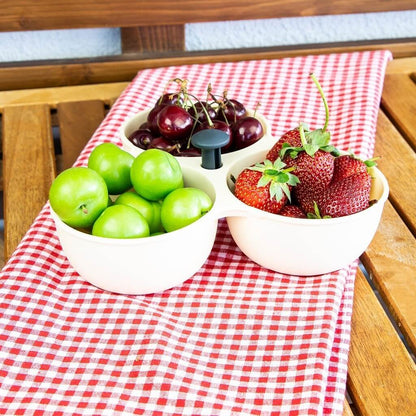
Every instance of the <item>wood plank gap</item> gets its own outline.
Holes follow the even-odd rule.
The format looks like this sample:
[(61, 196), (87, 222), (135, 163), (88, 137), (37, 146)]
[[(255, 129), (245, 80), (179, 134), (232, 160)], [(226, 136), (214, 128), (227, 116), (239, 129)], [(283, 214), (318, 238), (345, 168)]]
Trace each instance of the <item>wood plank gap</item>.
[(105, 114), (105, 110), (104, 103), (99, 100), (90, 100), (86, 101), (80, 101), (59, 103), (57, 106), (62, 154), (62, 164), (59, 168), (59, 170), (67, 169), (73, 165), (81, 152), (104, 118)]
[(383, 101), (381, 101), (380, 106), (380, 108), (394, 127), (406, 140), (406, 141), (412, 149), (416, 152), (416, 142), (414, 143), (410, 140), (408, 134), (407, 136), (407, 132), (402, 129), (400, 124), (395, 116), (391, 113), (390, 108), (390, 107), (386, 105)]

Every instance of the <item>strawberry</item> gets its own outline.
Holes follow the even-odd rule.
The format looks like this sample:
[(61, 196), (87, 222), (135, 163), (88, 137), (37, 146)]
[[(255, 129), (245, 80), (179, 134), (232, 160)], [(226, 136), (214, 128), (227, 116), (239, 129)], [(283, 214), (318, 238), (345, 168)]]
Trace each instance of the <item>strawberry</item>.
[(300, 184), (295, 188), (294, 192), (300, 206), (306, 213), (314, 211), (314, 201), (317, 197), (331, 182), (334, 169), (334, 154), (339, 153), (330, 143), (330, 134), (327, 129), (329, 118), (329, 112), (325, 97), (317, 80), (312, 74), (313, 79), (318, 88), (325, 106), (325, 114), (326, 118), (323, 128), (317, 129), (310, 131), (305, 124), (300, 123), (299, 128), (299, 135), (301, 144), (297, 146), (291, 146), (284, 143), (281, 149), (280, 155), (288, 167), (294, 167), (293, 173), (299, 178)]
[(369, 207), (369, 201), (371, 185), (371, 177), (369, 173), (365, 171), (352, 174), (339, 180), (334, 181), (326, 188), (322, 194), (318, 195), (316, 201), (321, 217), (339, 217), (353, 214), (361, 211)]
[(235, 196), (243, 202), (250, 206), (272, 213), (278, 213), (291, 198), (290, 194), (292, 187), (298, 183), (297, 177), (290, 173), (290, 169), (284, 169), (285, 165), (280, 158), (273, 163), (266, 159), (263, 163), (259, 163), (245, 169), (239, 174), (235, 182)]
[[(285, 166), (285, 170), (298, 178), (298, 182), (292, 192), (296, 201), (296, 205), (291, 203), (279, 208), (279, 214), (289, 216), (315, 218), (339, 217), (353, 214), (368, 208), (371, 185), (371, 177), (367, 168), (375, 165), (374, 160), (364, 162), (352, 155), (340, 156), (340, 152), (330, 144), (330, 134), (327, 130), (329, 115), (328, 106), (322, 90), (316, 78), (311, 74), (312, 78), (319, 90), (325, 107), (325, 123), (323, 128), (310, 131), (305, 124), (300, 123), (299, 127), (285, 133), (281, 138), (269, 151), (266, 156), (270, 165), (273, 160), (279, 161)], [(285, 193), (289, 200), (289, 195)]]
[(313, 202), (316, 198), (331, 182), (334, 170), (334, 162), (335, 158), (331, 152), (335, 151), (334, 147), (329, 144), (330, 134), (323, 129), (319, 129), (305, 132), (303, 123), (299, 127), (301, 146), (294, 147), (283, 145), (281, 152), (284, 161), (288, 167), (294, 167), (293, 173), (299, 178), (299, 183), (294, 192), (298, 202), (305, 213), (312, 212), (314, 208)]
[(323, 192), (323, 191), (331, 182), (334, 169), (334, 156), (330, 153), (320, 150), (318, 150), (312, 157), (305, 152), (301, 152), (295, 159), (285, 158), (288, 167), (294, 167), (293, 173), (298, 177), (300, 182), (295, 188), (294, 192), (299, 204), (305, 212), (309, 212), (313, 211), (313, 202), (317, 195)]
[(267, 159), (273, 162), (280, 156), (280, 153), (284, 144), (286, 144), (291, 147), (296, 147), (301, 146), (301, 140), (300, 135), (299, 128), (295, 128), (290, 130), (281, 136), (281, 137), (268, 152), (266, 156)]
[(369, 168), (376, 165), (375, 158), (364, 161), (352, 154), (344, 154), (346, 155), (341, 155), (336, 158), (334, 164), (334, 170), (333, 181), (337, 181), (343, 178), (351, 175), (357, 173), (363, 172), (367, 172)]
[(297, 205), (287, 204), (280, 210), (279, 215), (295, 218), (307, 218), (307, 216), (303, 210)]

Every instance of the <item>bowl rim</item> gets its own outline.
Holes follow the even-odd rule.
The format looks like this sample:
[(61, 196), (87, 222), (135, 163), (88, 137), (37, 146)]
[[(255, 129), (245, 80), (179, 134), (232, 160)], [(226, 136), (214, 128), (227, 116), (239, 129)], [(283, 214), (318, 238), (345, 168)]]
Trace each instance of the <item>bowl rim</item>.
[[(79, 239), (85, 240), (94, 243), (98, 243), (102, 245), (130, 246), (148, 244), (169, 239), (180, 238), (180, 234), (185, 234), (191, 232), (191, 228), (199, 227), (203, 222), (212, 221), (217, 219), (213, 210), (212, 209), (194, 222), (182, 228), (169, 232), (137, 238), (114, 238), (95, 236), (86, 232), (77, 229), (65, 223), (52, 208), (48, 201), (48, 207), (56, 228), (58, 223), (60, 228), (64, 229), (65, 233), (69, 234)], [(58, 236), (60, 232), (57, 230)]]

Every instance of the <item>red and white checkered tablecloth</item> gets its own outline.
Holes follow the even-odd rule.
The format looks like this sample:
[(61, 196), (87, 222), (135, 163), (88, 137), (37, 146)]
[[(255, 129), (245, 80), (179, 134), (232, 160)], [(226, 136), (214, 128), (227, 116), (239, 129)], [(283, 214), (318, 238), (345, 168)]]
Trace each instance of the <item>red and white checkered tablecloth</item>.
[[(86, 282), (72, 269), (62, 252), (47, 203), (1, 273), (0, 301), (0, 413), (7, 415), (227, 415), (341, 415), (344, 401), (354, 280), (357, 262), (338, 272), (314, 277), (289, 276), (269, 271), (249, 261), (233, 242), (224, 220), (220, 221), (216, 240), (211, 254), (202, 268), (182, 285), (155, 295), (129, 296), (110, 293), (99, 289)], [(125, 118), (152, 105), (170, 78), (179, 77), (189, 79), (189, 90), (198, 96), (204, 93), (207, 83), (211, 82), (215, 91), (228, 90), (229, 97), (235, 97), (253, 109), (260, 100), (262, 113), (268, 120), (276, 137), (305, 120), (313, 128), (323, 126), (324, 114), (320, 96), (309, 76), (310, 71), (315, 73), (325, 91), (331, 112), (329, 129), (337, 146), (369, 158), (373, 152), (377, 117), (386, 64), (392, 58), (388, 50), (267, 60), (169, 67), (141, 71), (119, 98), (78, 159), (77, 165), (85, 164), (90, 151), (101, 141), (112, 141), (119, 144), (118, 130)]]

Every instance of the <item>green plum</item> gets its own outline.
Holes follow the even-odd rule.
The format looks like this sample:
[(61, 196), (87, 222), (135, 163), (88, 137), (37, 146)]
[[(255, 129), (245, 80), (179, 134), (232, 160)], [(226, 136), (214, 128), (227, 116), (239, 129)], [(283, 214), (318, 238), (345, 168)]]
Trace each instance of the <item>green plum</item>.
[(139, 195), (134, 191), (127, 191), (118, 196), (114, 202), (114, 204), (119, 204), (126, 205), (130, 206), (140, 212), (144, 217), (149, 225), (150, 234), (161, 231), (160, 214), (160, 203), (158, 202), (150, 201), (144, 198)]
[(95, 221), (92, 228), (92, 234), (96, 236), (111, 238), (139, 238), (146, 237), (150, 235), (148, 223), (142, 214), (141, 214), (135, 209), (129, 206), (120, 204), (107, 207)]
[(102, 143), (95, 147), (91, 153), (88, 160), (88, 167), (94, 170), (102, 176), (107, 185), (109, 194), (114, 195), (119, 194), (126, 191), (132, 187), (130, 176), (130, 170), (134, 160), (133, 156), (116, 145), (107, 141), (106, 143)]
[(162, 202), (161, 213), (161, 221), (164, 228), (167, 232), (170, 232), (182, 228), (194, 222), (204, 215), (212, 208), (213, 202), (207, 193), (199, 189), (191, 187), (186, 187), (184, 188), (178, 188), (167, 195)]
[(152, 221), (150, 225), (151, 233), (154, 234), (160, 234), (165, 232), (165, 231), (161, 222), (161, 208), (162, 202), (160, 201), (151, 201), (153, 208), (153, 217)]
[(51, 185), (49, 192), (50, 205), (63, 222), (75, 228), (89, 228), (108, 205), (108, 192), (106, 184), (103, 178), (95, 171), (86, 167), (71, 167), (60, 173), (54, 180)]
[(168, 152), (158, 149), (148, 149), (139, 154), (135, 159), (131, 168), (131, 181), (134, 188), (137, 193), (148, 200), (155, 201), (161, 200), (172, 191), (183, 186), (183, 176), (181, 167), (177, 159)]

